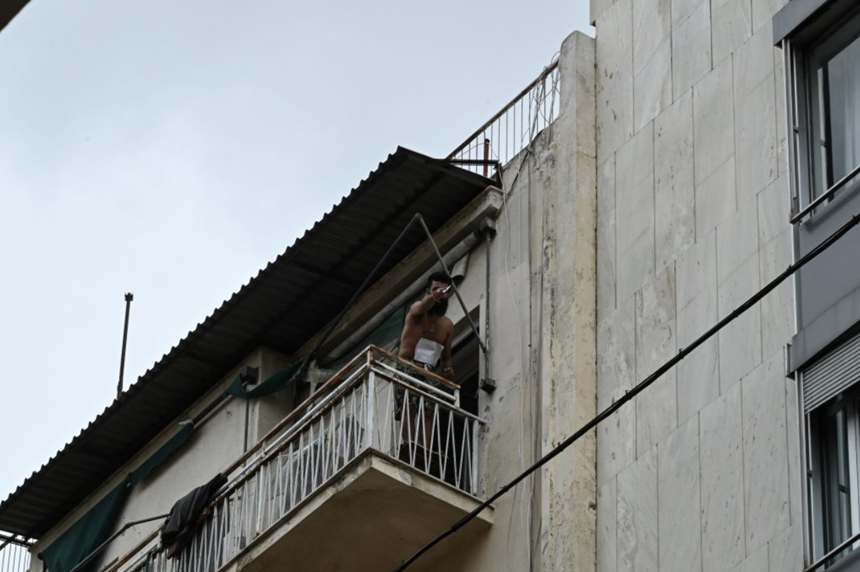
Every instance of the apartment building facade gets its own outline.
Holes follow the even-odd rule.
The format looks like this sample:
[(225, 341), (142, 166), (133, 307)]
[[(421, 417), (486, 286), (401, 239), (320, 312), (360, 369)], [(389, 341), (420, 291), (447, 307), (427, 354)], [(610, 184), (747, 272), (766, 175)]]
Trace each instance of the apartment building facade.
[[(760, 291), (793, 263), (826, 244), (826, 251), (699, 346), (667, 374), (413, 565), (414, 570), (761, 571), (854, 570), (853, 536), (860, 531), (856, 367), (860, 345), (856, 340), (857, 230), (828, 245), (828, 238), (856, 214), (857, 166), (860, 162), (860, 17), (854, 2), (811, 0), (591, 0), (595, 39), (574, 32), (535, 83), (444, 161), (399, 148), (330, 213), (185, 338), (78, 436), (0, 505), (0, 529), (12, 536), (0, 553), (0, 571), (68, 572), (83, 564), (91, 570), (390, 570), (461, 518)], [(457, 282), (462, 304), (452, 299), (449, 314), (456, 325), (453, 385), (411, 369), (391, 356), (407, 304), (421, 293), (428, 273), (440, 265), (433, 243)], [(220, 472), (227, 478), (202, 521), (174, 557), (160, 545), (159, 528), (173, 503)], [(307, 355), (314, 355), (308, 371), (292, 375)], [(369, 275), (371, 286), (355, 300), (350, 299)], [(12, 549), (30, 556), (3, 564)], [(415, 213), (426, 222), (433, 244), (422, 232)]]
[[(269, 570), (290, 564), (304, 570), (390, 570), (512, 478), (594, 413), (594, 278), (595, 246), (593, 40), (577, 33), (532, 88), (463, 149), (483, 149), (486, 138), (494, 161), (502, 144), (497, 125), (523, 115), (516, 140), (523, 149), (496, 178), (485, 160), (434, 159), (399, 148), (289, 249), (216, 310), (1, 504), (0, 525), (6, 542), (26, 545), (30, 560), (3, 570)], [(414, 569), (528, 567), (574, 557), (594, 561), (594, 439), (592, 435), (559, 465), (527, 482), (417, 564)], [(427, 274), (441, 266), (436, 251), (458, 280), (458, 298), (450, 301), (449, 314), (455, 325), (454, 378), (447, 382), (396, 360), (390, 352), (397, 343), (405, 310), (424, 290)], [(220, 474), (227, 479), (210, 504), (208, 515), (179, 548), (162, 548), (159, 531), (175, 501)], [(593, 183), (569, 198), (567, 183), (580, 173)], [(583, 508), (574, 520), (566, 514), (569, 501)], [(292, 375), (310, 354), (308, 368)]]
[[(856, 213), (851, 196), (857, 184), (860, 70), (857, 3), (787, 1), (646, 1), (591, 2), (597, 29), (598, 209), (598, 410), (605, 407), (780, 275), (792, 261), (800, 261)], [(700, 347), (598, 431), (598, 510), (597, 557), (599, 570), (793, 570), (854, 569), (853, 557), (838, 548), (858, 532), (854, 409), (853, 337), (857, 321), (851, 302), (859, 282), (853, 271), (858, 237), (849, 233)]]

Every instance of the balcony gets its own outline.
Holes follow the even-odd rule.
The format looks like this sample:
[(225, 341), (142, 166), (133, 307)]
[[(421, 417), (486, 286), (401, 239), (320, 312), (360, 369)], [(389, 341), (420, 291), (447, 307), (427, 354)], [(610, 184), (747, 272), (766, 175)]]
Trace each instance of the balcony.
[(12, 537), (0, 536), (0, 572), (26, 572), (30, 567), (30, 543), (23, 539)]
[[(212, 503), (210, 515), (181, 554), (169, 560), (154, 534), (131, 553), (106, 568), (104, 572), (202, 572), (260, 570), (301, 562), (301, 570), (383, 570), (393, 567), (481, 503), (477, 497), (479, 435), (484, 421), (459, 408), (459, 387), (402, 361), (372, 345), (322, 386), (315, 396), (285, 418), (268, 436), (232, 465), (227, 486)], [(458, 534), (461, 543), (491, 525), (491, 514), (485, 514)]]

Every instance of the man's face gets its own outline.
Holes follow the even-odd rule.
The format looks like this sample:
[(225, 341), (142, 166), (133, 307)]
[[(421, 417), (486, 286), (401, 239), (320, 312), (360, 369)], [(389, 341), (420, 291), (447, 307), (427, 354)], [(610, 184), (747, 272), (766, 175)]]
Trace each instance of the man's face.
[[(448, 306), (448, 298), (450, 294), (446, 294), (440, 299), (430, 308), (429, 313), (433, 315), (443, 315), (446, 313)], [(445, 283), (437, 281), (433, 281), (427, 293), (432, 293), (437, 291), (441, 291), (448, 287), (449, 285)]]

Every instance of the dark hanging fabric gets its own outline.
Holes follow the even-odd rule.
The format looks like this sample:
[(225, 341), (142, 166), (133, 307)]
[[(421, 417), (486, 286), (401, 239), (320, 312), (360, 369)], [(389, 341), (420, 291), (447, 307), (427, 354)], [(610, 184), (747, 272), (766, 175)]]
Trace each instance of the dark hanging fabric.
[[(186, 442), (193, 432), (194, 426), (189, 424), (182, 427), (179, 432), (157, 451), (133, 471), (118, 485), (55, 541), (42, 552), (48, 572), (68, 572), (73, 569), (110, 537), (132, 486), (138, 483)], [(80, 572), (87, 572), (93, 569), (92, 564), (82, 568)]]
[(204, 509), (214, 498), (217, 492), (228, 480), (219, 473), (205, 485), (196, 488), (176, 502), (171, 509), (166, 523), (161, 533), (162, 544), (168, 549), (168, 559), (179, 553), (206, 516)]
[(235, 380), (226, 390), (227, 394), (246, 399), (261, 397), (275, 393), (288, 387), (298, 373), (302, 362), (298, 362), (274, 374), (262, 382), (251, 389), (246, 389), (245, 385), (242, 381), (241, 376), (237, 376)]
[[(48, 572), (68, 572), (85, 559), (90, 553), (104, 542), (110, 535), (118, 515), (130, 490), (126, 479), (115, 488), (46, 549), (42, 553)], [(93, 565), (85, 567), (81, 572), (91, 570)]]

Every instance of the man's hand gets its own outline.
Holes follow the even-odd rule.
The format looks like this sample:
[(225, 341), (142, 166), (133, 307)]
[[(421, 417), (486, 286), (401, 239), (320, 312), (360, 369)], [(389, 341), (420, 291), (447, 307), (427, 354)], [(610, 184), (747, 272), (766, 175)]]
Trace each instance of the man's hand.
[(442, 371), (443, 377), (445, 377), (449, 379), (453, 377), (454, 373), (454, 369), (451, 365), (448, 365), (444, 366)]
[(451, 294), (445, 290), (449, 287), (438, 287), (431, 290), (431, 295), (434, 301), (437, 302), (447, 299)]

